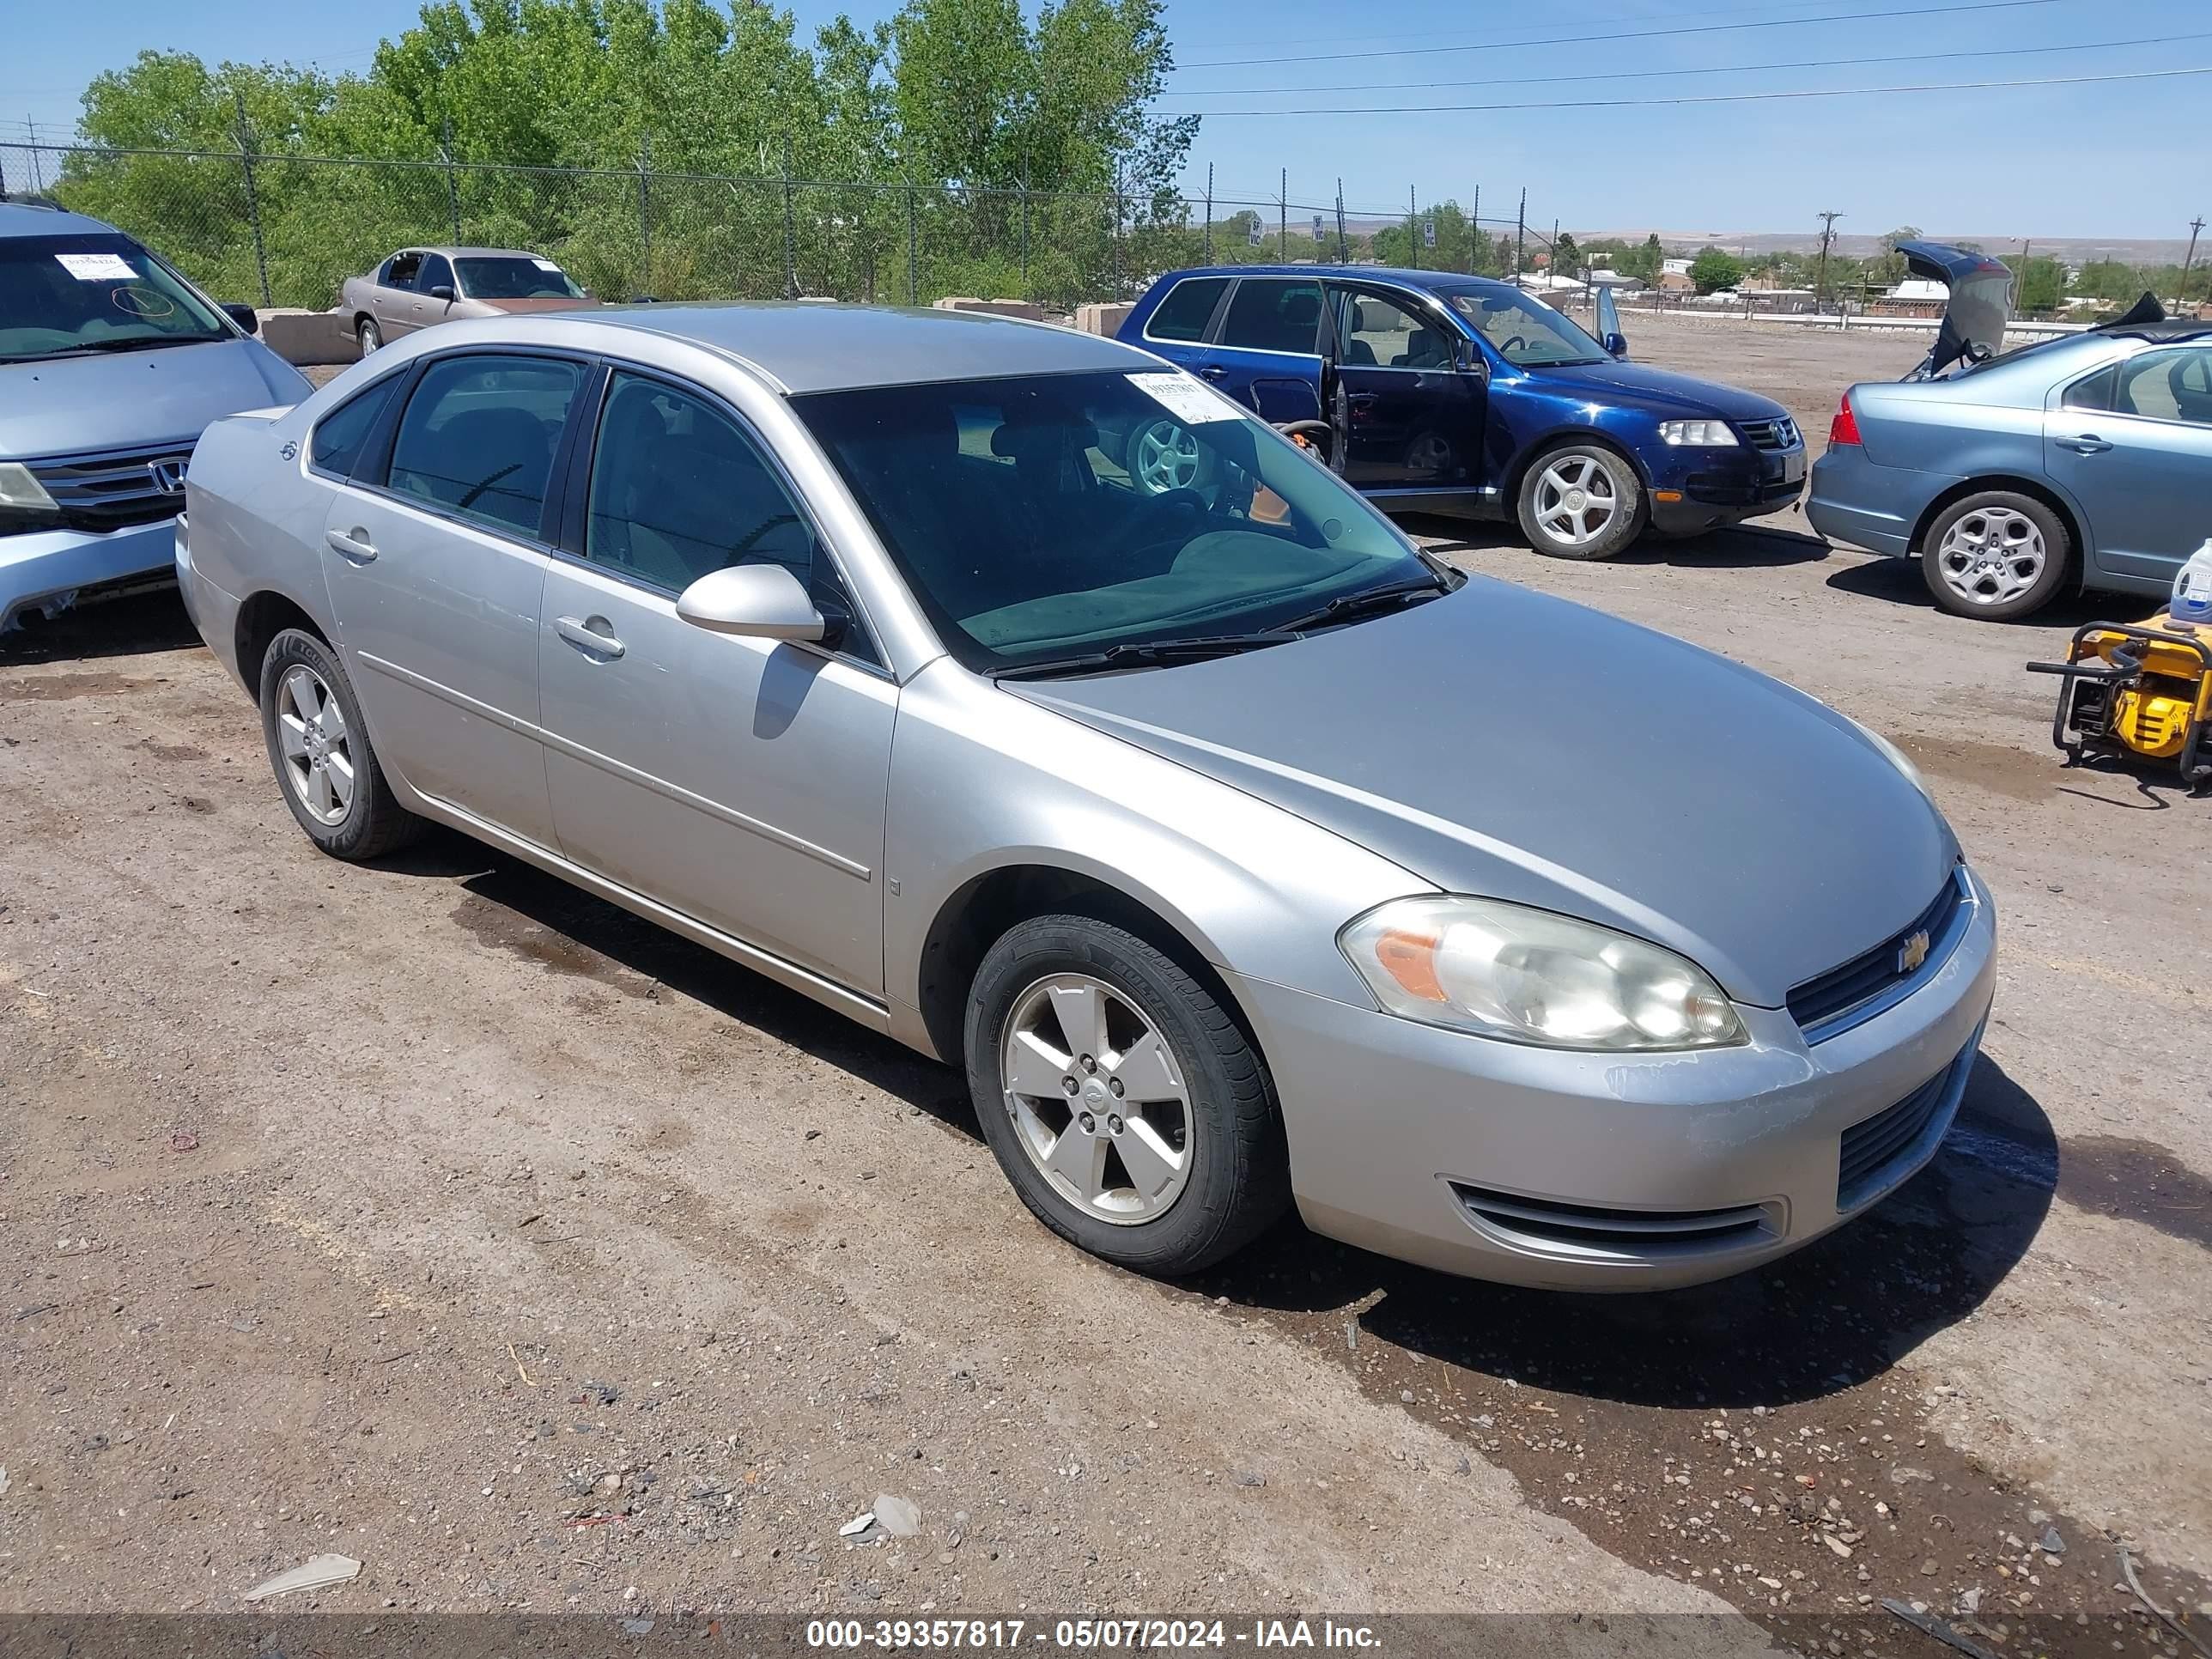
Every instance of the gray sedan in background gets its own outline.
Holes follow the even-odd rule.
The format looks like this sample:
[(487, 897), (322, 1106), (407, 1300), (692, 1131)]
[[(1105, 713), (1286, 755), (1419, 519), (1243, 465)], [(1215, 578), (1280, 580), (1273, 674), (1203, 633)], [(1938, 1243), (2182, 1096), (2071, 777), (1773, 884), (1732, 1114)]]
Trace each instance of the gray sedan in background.
[[(1577, 1289), (1654, 1288), (1710, 1279), (1774, 1258), (1859, 1213), (1930, 1158), (1965, 1091), (1992, 994), (1995, 922), (1989, 894), (1900, 754), (1813, 698), (1674, 639), (1431, 560), (1355, 492), (1212, 389), (1138, 349), (1072, 331), (973, 315), (799, 306), (667, 307), (454, 324), (377, 353), (294, 409), (218, 422), (193, 455), (177, 562), (198, 629), (258, 704), (277, 787), (306, 836), (335, 857), (369, 858), (434, 822), (478, 837), (964, 1071), (983, 1135), (1024, 1201), (1065, 1238), (1133, 1269), (1189, 1273), (1252, 1241), (1291, 1204), (1321, 1232), (1461, 1274)], [(1148, 491), (1110, 457), (1165, 420), (1201, 457), (1189, 485)]]
[(597, 303), (551, 259), (521, 250), (452, 246), (401, 249), (368, 275), (347, 279), (341, 290), (340, 310), (349, 311), (362, 356), (390, 342), (419, 329), (447, 321), (587, 307)]
[(1998, 355), (2006, 326), (2002, 297), (2011, 275), (1994, 261), (1929, 245), (1911, 245), (1916, 269), (1952, 277), (1952, 298), (1934, 354), (1920, 374), (1902, 383), (1853, 385), (1842, 397), (1826, 453), (1814, 466), (1805, 513), (1814, 528), (1831, 539), (1920, 562), (1929, 593), (1950, 611), (1995, 620), (2024, 618), (2066, 590), (2100, 589), (2164, 598), (2182, 563), (2212, 532), (2212, 326), (2166, 319), (2154, 300), (2108, 325)]

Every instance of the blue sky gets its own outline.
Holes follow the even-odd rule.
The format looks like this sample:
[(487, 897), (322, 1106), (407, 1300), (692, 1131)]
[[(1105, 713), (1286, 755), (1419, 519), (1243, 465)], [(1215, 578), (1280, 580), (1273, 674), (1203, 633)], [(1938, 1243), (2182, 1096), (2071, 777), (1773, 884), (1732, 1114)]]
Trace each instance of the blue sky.
[[(2053, 0), (1971, 11), (1940, 11), (1963, 0), (1582, 0), (1571, 9), (1407, 0), (1370, 10), (1330, 0), (1170, 0), (1168, 17), (1181, 66), (1161, 106), (1182, 111), (1410, 104), (1451, 106), (1413, 113), (1260, 116), (1214, 113), (1194, 150), (1193, 188), (1212, 163), (1218, 197), (1272, 197), (1285, 165), (1293, 201), (1328, 202), (1340, 173), (1352, 208), (1401, 211), (1410, 186), (1423, 203), (1482, 188), (1485, 218), (1510, 210), (1525, 184), (1532, 222), (1589, 228), (1656, 227), (1686, 232), (1785, 231), (1814, 225), (1818, 210), (1840, 210), (1839, 230), (1875, 234), (1900, 223), (1990, 240), (2040, 236), (2185, 238), (2187, 219), (2212, 206), (2212, 151), (2204, 128), (2212, 75), (1918, 94), (1638, 106), (1619, 100), (1817, 88), (2128, 74), (2212, 65), (2212, 8), (2203, 0)], [(415, 0), (276, 7), (236, 0), (108, 0), (95, 8), (12, 0), (9, 52), (0, 61), (0, 141), (70, 126), (84, 81), (147, 46), (316, 63), (332, 71), (366, 68), (378, 39), (413, 21)], [(842, 9), (867, 21), (890, 10), (889, 0), (800, 0), (793, 8), (805, 30)], [(1478, 112), (1464, 106), (1548, 100), (1589, 102), (1595, 107)], [(1501, 43), (1571, 34), (1575, 42), (1512, 47)], [(1653, 74), (1787, 64), (1762, 72)], [(1852, 23), (1797, 19), (1907, 12)], [(1839, 58), (1906, 60), (1842, 65)]]

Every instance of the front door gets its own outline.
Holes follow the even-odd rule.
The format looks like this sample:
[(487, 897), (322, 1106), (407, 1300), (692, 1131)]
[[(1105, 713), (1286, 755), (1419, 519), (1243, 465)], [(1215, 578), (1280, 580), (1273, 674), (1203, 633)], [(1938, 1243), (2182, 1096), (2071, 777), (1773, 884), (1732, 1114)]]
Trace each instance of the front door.
[(707, 393), (658, 378), (617, 369), (609, 380), (590, 466), (584, 526), (548, 574), (538, 643), (548, 778), (560, 846), (568, 857), (608, 878), (856, 990), (879, 996), (883, 989), (881, 865), (896, 685), (875, 666), (873, 647), (856, 631), (833, 649), (712, 634), (677, 617), (675, 599), (691, 581), (726, 564), (783, 562), (834, 607), (843, 599), (834, 568), (793, 493), (748, 428)]
[(2045, 464), (2051, 476), (2079, 501), (2094, 528), (2098, 565), (2109, 573), (2170, 585), (2182, 562), (2212, 533), (2204, 503), (2212, 494), (2212, 347), (2191, 345), (2147, 349), (2070, 387), (2045, 416)]
[(544, 508), (552, 460), (584, 372), (580, 363), (556, 357), (489, 353), (446, 357), (429, 363), (407, 398), (385, 460), (369, 459), (336, 491), (325, 523), (324, 563), (348, 669), (381, 760), (413, 787), (544, 847), (554, 845), (542, 747), (537, 737), (539, 606), (548, 567)]
[[(415, 297), (415, 316), (417, 326), (425, 326), (450, 319), (457, 295), (456, 280), (451, 263), (444, 255), (431, 253), (425, 256), (416, 278), (417, 293)], [(446, 291), (442, 297), (433, 291), (441, 288)]]
[(1227, 394), (1273, 424), (1325, 418), (1322, 403), (1322, 363), (1319, 345), (1322, 298), (1321, 283), (1311, 278), (1244, 277), (1238, 280), (1200, 374)]
[(1334, 288), (1338, 376), (1343, 390), (1346, 435), (1343, 474), (1348, 483), (1373, 492), (1400, 489), (1469, 489), (1480, 483), (1482, 419), (1487, 398), (1481, 373), (1460, 368), (1455, 350), (1458, 335), (1407, 295), (1391, 295), (1361, 285)]

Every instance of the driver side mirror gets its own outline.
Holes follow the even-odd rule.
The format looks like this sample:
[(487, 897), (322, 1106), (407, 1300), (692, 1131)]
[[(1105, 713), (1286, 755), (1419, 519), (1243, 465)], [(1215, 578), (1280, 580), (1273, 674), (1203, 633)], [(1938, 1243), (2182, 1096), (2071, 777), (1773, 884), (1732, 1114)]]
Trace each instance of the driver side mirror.
[(219, 307), (233, 322), (248, 335), (258, 335), (259, 331), (258, 316), (252, 306), (236, 302), (222, 302)]
[(1626, 361), (1629, 356), (1629, 347), (1626, 336), (1617, 331), (1604, 335), (1601, 343), (1607, 353), (1617, 360)]
[(428, 291), (428, 296), (434, 300), (450, 302), (456, 299), (456, 291), (453, 286), (446, 284), (433, 285)]
[(700, 577), (684, 591), (675, 605), (678, 618), (709, 632), (775, 641), (821, 642), (830, 632), (830, 624), (791, 568), (775, 562), (726, 567)]

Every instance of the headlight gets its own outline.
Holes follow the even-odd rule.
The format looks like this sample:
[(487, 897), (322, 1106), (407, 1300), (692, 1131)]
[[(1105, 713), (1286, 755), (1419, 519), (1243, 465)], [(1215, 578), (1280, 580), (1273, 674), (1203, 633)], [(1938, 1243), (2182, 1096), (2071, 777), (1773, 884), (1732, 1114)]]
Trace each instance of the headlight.
[(1744, 1043), (1747, 1036), (1726, 994), (1702, 969), (1673, 952), (1611, 929), (1522, 905), (1464, 896), (1395, 900), (1352, 921), (1340, 934), (1340, 945), (1387, 1010), (1405, 1018), (1523, 1043), (1595, 1051), (1679, 1050)]
[(0, 535), (49, 526), (60, 521), (60, 511), (50, 495), (27, 467), (20, 463), (0, 462)]
[(1726, 447), (1737, 447), (1739, 441), (1734, 431), (1725, 421), (1704, 419), (1700, 420), (1673, 420), (1661, 422), (1658, 428), (1661, 438), (1669, 446)]

